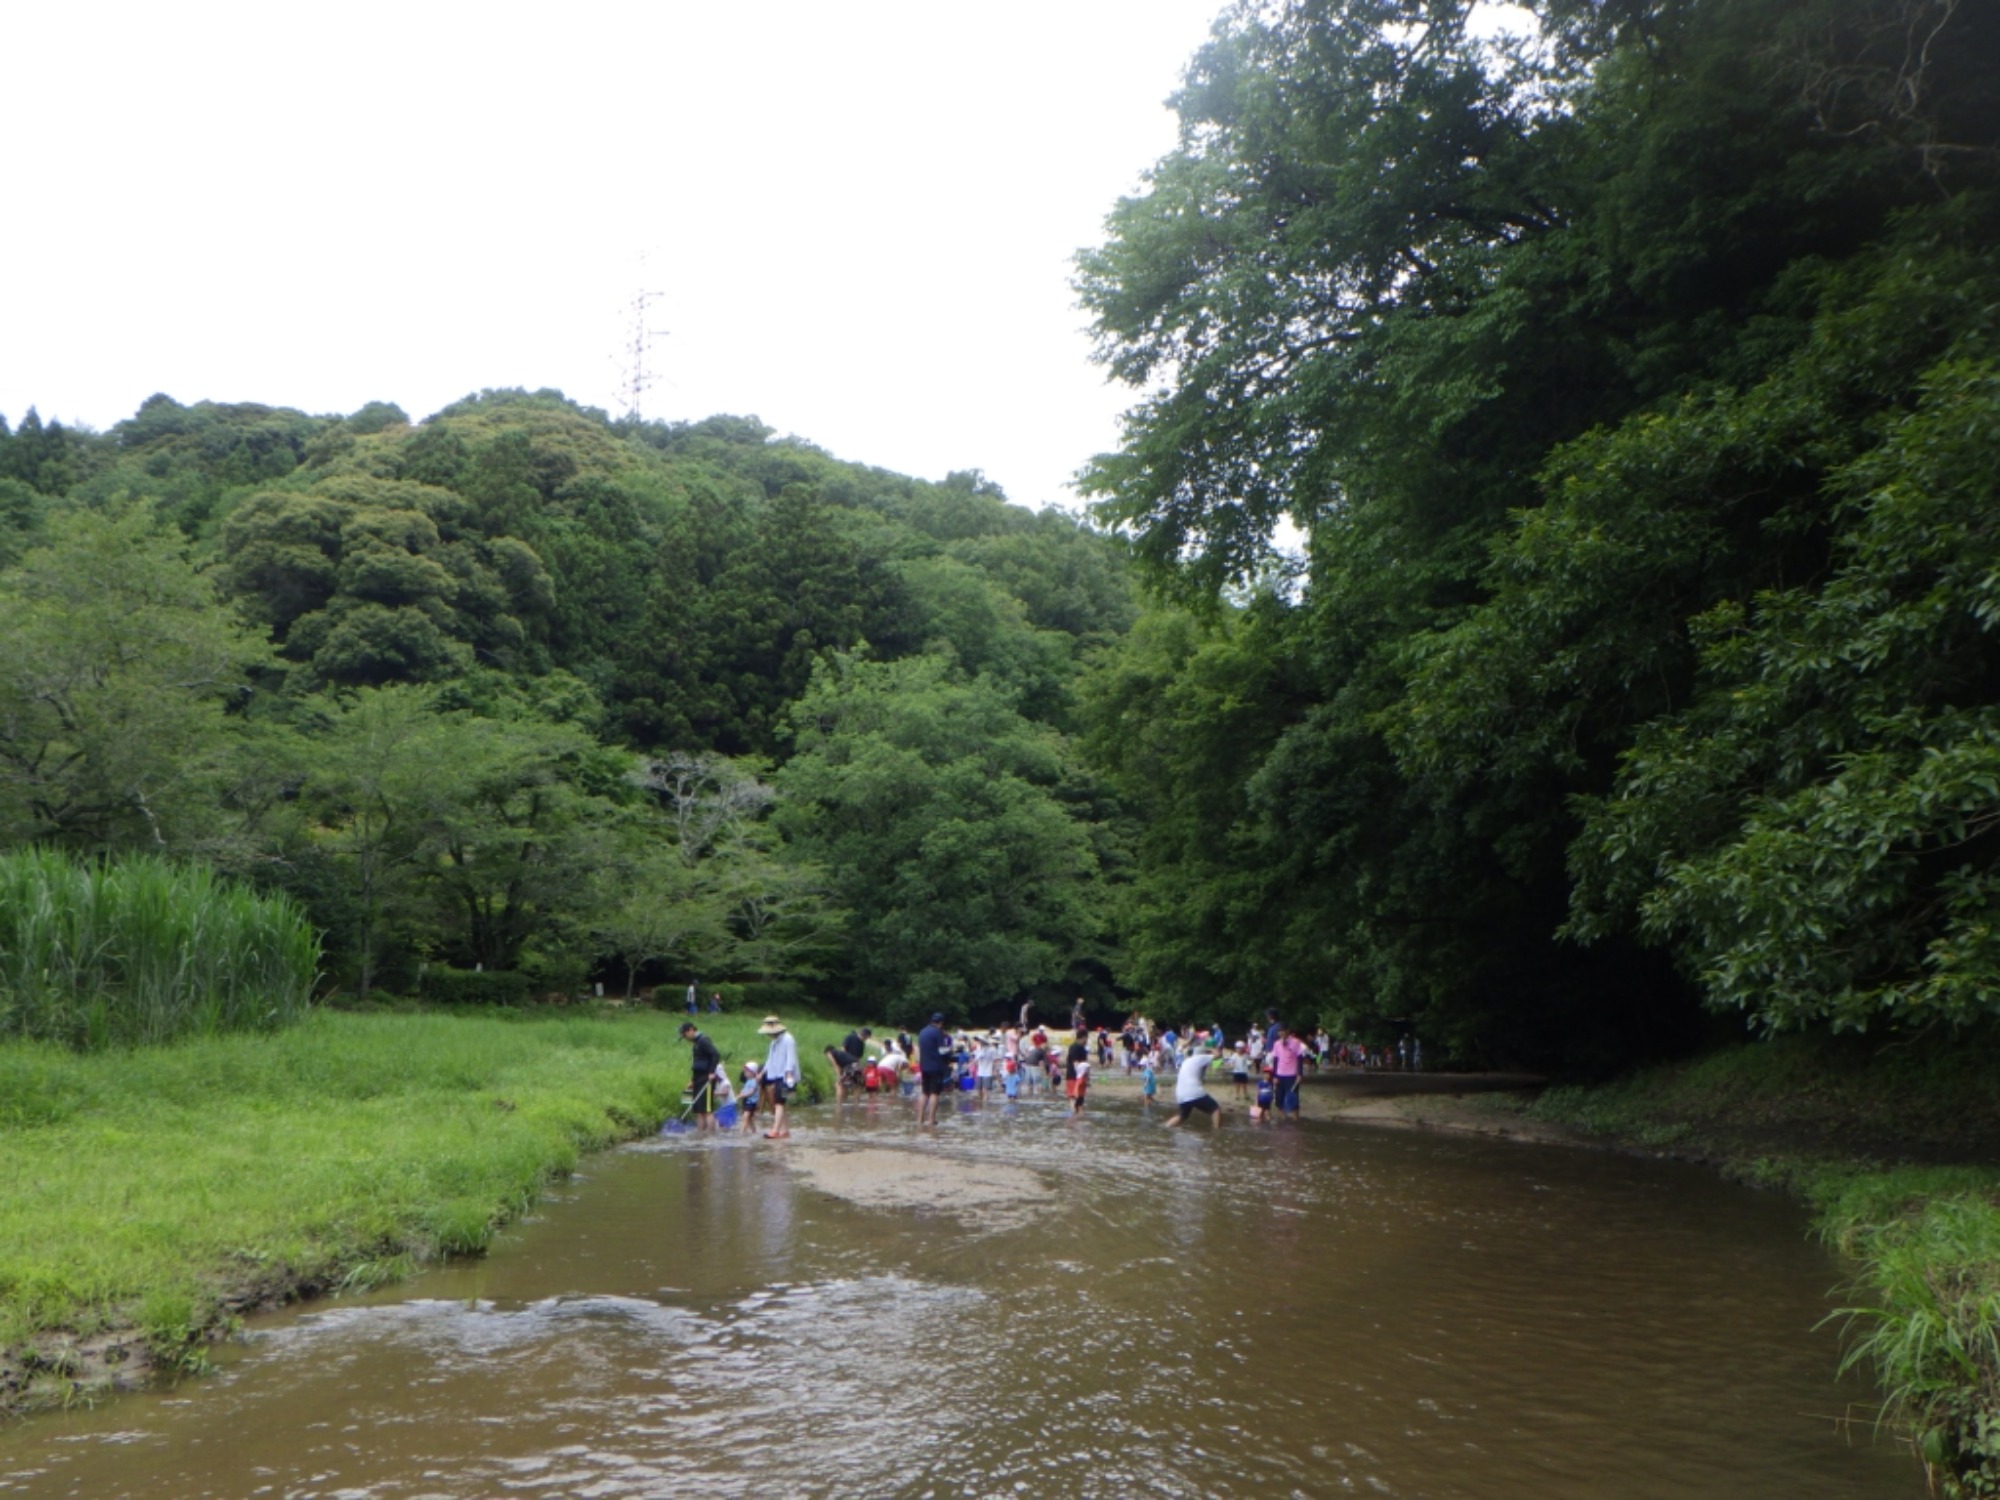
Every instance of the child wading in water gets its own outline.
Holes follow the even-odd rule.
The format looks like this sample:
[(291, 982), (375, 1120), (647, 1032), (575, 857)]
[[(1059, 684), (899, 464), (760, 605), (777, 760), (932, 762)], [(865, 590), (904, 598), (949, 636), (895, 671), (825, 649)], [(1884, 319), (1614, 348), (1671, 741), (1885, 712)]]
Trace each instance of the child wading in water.
[(1143, 1103), (1149, 1108), (1154, 1101), (1157, 1091), (1157, 1080), (1154, 1067), (1150, 1056), (1144, 1061), (1141, 1071), (1141, 1091)]
[(754, 1133), (759, 1102), (760, 1065), (754, 1061), (744, 1063), (741, 1073), (741, 1086), (738, 1098), (742, 1127), (748, 1133)]
[(1270, 1119), (1275, 1095), (1270, 1074), (1261, 1074), (1257, 1086), (1256, 1101), (1249, 1110), (1249, 1117), (1253, 1121)]

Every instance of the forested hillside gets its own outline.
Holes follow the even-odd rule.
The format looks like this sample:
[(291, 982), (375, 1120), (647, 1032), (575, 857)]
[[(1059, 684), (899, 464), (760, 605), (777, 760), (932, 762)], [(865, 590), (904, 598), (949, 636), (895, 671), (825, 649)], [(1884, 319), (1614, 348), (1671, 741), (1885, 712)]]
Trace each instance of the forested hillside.
[[(1208, 615), (1151, 614), (1093, 675), (1085, 718), (1094, 756), (1142, 815), (1136, 880), (1122, 906), (1127, 978), (1171, 1011), (1217, 994), (1327, 997), (1336, 1010), (1396, 1018), (1468, 1055), (1594, 1066), (1694, 1042), (1712, 1027), (1880, 1029), (1982, 1020), (2000, 1003), (2000, 432), (2000, 6), (1948, 0), (1541, 0), (1532, 34), (1488, 36), (1470, 0), (1301, 0), (1231, 11), (1178, 95), (1182, 144), (1117, 211), (1078, 276), (1108, 370), (1137, 389), (1123, 444), (1090, 477), (1102, 518), (1127, 529), (1158, 580)], [(1307, 536), (1303, 569), (1271, 552), (1283, 516)]]
[[(1273, 1004), (1373, 1040), (1415, 1030), (1436, 1057), (1597, 1069), (1750, 1030), (1955, 1026), (1988, 1018), (2000, 993), (2000, 7), (1957, 0), (1541, 0), (1532, 32), (1494, 34), (1472, 0), (1295, 0), (1229, 10), (1177, 95), (1182, 138), (1078, 265), (1106, 369), (1135, 390), (1122, 441), (1088, 476), (1102, 527), (1010, 505), (972, 472), (931, 484), (845, 462), (747, 419), (617, 423), (552, 393), (486, 392), (415, 424), (384, 403), (341, 417), (156, 397), (105, 434), (68, 432), (26, 413), (0, 442), (0, 843), (166, 851), (293, 893), (326, 931), (335, 984), (488, 994), (675, 976), (800, 985), (900, 1018), (1081, 991), (1104, 1007), (1136, 993), (1160, 1016), (1242, 1018)], [(1283, 519), (1305, 538), (1302, 558), (1273, 549)]]
[(1069, 739), (1079, 662), (1127, 629), (1137, 609), (1123, 548), (1062, 514), (1014, 507), (972, 472), (930, 484), (844, 462), (743, 418), (676, 424), (614, 423), (553, 393), (487, 392), (416, 424), (382, 403), (341, 418), (156, 396), (106, 434), (69, 433), (30, 414), (0, 439), (0, 629), (12, 647), (0, 671), (0, 841), (100, 853), (144, 848), (215, 865), (298, 897), (327, 934), (330, 981), (355, 992), (422, 988), (438, 997), (507, 998), (603, 981), (703, 977), (754, 1001), (798, 993), (801, 983), (901, 1013), (997, 1004), (1040, 984), (1109, 994), (1103, 905), (1084, 896), (1118, 855), (1103, 797)]

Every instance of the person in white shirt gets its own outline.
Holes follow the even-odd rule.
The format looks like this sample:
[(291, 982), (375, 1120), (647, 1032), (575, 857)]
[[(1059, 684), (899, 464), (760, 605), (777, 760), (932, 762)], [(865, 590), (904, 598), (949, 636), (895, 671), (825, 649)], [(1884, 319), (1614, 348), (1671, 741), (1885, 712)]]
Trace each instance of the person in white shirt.
[(880, 1091), (884, 1096), (898, 1094), (900, 1074), (907, 1068), (907, 1059), (892, 1040), (885, 1054), (876, 1063), (880, 1085)]
[(1208, 1115), (1212, 1129), (1219, 1127), (1223, 1112), (1220, 1105), (1206, 1092), (1203, 1075), (1216, 1054), (1208, 1047), (1206, 1033), (1199, 1033), (1178, 1068), (1176, 1086), (1177, 1114), (1165, 1121), (1169, 1127), (1181, 1126), (1197, 1111)]
[(762, 1074), (762, 1093), (772, 1102), (772, 1127), (765, 1135), (765, 1139), (786, 1139), (791, 1135), (786, 1122), (787, 1100), (799, 1081), (799, 1063), (795, 1039), (776, 1015), (766, 1017), (758, 1031), (771, 1039)]

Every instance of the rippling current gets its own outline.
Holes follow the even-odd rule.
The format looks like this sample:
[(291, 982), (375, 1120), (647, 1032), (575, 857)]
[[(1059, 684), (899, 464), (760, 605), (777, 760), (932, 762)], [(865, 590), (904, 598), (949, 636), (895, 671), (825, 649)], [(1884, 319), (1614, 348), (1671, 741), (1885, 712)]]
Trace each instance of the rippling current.
[(791, 1143), (676, 1136), (604, 1155), (480, 1260), (262, 1323), (212, 1378), (0, 1431), (0, 1497), (449, 1500), (477, 1497), (1101, 1496), (1748, 1497), (1918, 1497), (1924, 1489), (1915, 1461), (1871, 1433), (1867, 1390), (1834, 1384), (1835, 1336), (1817, 1329), (1841, 1274), (1788, 1204), (1670, 1165), (1507, 1142), (1395, 1132), (1310, 1120), (1296, 1127), (1174, 1131), (1111, 1091), (1078, 1123), (1054, 1100), (958, 1113), (929, 1139), (899, 1103), (799, 1110)]

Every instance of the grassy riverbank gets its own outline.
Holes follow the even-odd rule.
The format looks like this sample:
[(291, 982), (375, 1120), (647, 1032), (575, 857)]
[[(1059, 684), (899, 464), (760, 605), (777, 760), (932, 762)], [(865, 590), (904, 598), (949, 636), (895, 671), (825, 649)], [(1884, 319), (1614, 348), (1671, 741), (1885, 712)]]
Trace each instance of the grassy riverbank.
[(2000, 1038), (1985, 1036), (1888, 1045), (1861, 1039), (1790, 1039), (1739, 1048), (1602, 1087), (1551, 1089), (1521, 1110), (1523, 1117), (1619, 1144), (1711, 1162), (1732, 1175), (1797, 1192), (1815, 1208), (1819, 1232), (1859, 1265), (1848, 1298), (1849, 1359), (1875, 1373), (1890, 1401), (1889, 1415), (1912, 1434), (1943, 1496), (2000, 1497)]
[[(0, 1409), (86, 1397), (99, 1386), (131, 1381), (158, 1364), (199, 1364), (200, 1348), (239, 1312), (306, 1294), (386, 1281), (440, 1256), (481, 1252), (497, 1227), (529, 1205), (550, 1178), (572, 1170), (583, 1153), (652, 1130), (677, 1107), (688, 1065), (675, 1014), (320, 1014), (282, 1033), (218, 1038), (87, 1056), (37, 1042), (0, 1043)], [(732, 1065), (765, 1052), (753, 1016), (701, 1018)], [(796, 1025), (808, 1087), (831, 1088), (821, 1049), (846, 1028), (807, 1020)]]

